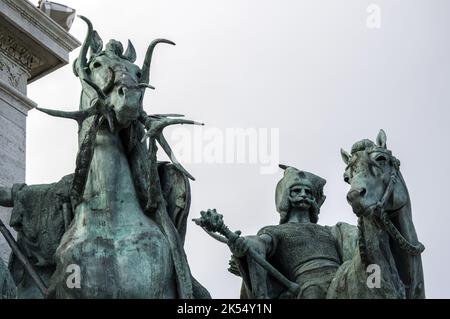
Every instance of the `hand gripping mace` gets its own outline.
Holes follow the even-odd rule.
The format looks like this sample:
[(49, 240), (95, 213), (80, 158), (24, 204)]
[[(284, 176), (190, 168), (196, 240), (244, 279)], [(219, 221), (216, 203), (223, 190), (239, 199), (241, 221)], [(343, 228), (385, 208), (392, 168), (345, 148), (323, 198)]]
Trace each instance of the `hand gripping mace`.
[[(204, 229), (208, 234), (217, 240), (226, 243), (234, 242), (239, 236), (238, 232), (233, 232), (223, 223), (223, 215), (217, 213), (216, 210), (210, 210), (201, 212), (201, 217), (192, 220), (198, 225)], [(272, 276), (282, 284), (296, 297), (300, 288), (298, 284), (289, 280), (265, 259), (253, 249), (249, 247), (246, 254), (252, 258)], [(221, 236), (214, 233), (216, 233), (223, 235)]]

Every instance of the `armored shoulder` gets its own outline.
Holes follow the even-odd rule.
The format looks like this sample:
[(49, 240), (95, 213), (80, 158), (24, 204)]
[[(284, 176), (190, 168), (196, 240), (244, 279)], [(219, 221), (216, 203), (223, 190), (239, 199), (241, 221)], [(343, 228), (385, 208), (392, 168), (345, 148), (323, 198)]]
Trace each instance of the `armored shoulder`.
[(280, 231), (278, 228), (279, 225), (268, 225), (270, 226), (266, 226), (259, 230), (257, 234), (259, 236), (265, 234), (266, 234), (272, 237), (276, 236), (279, 232)]
[(358, 240), (358, 229), (356, 226), (352, 225), (342, 222), (338, 222), (335, 226), (328, 227), (336, 241), (337, 247), (339, 251), (342, 261), (344, 261), (352, 259), (354, 255), (357, 250)]
[(258, 231), (257, 235), (260, 236), (269, 236), (270, 238), (270, 244), (267, 245), (267, 257), (269, 258), (273, 255), (276, 250), (280, 236), (280, 229), (279, 225), (271, 225), (264, 227)]

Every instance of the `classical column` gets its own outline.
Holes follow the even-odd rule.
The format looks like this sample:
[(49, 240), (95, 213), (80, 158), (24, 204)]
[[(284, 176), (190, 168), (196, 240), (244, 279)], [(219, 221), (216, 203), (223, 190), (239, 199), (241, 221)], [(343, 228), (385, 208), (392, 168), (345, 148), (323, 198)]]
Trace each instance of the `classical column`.
[[(27, 97), (27, 84), (32, 82), (67, 64), (69, 60), (69, 53), (81, 44), (78, 41), (55, 22), (27, 0), (0, 0), (0, 186), (10, 186), (15, 183), (25, 182), (26, 120), (27, 114), (36, 104)], [(0, 256), (6, 263), (10, 250), (3, 238), (0, 238)], [(10, 209), (0, 208), (0, 217), (5, 224), (9, 224)]]

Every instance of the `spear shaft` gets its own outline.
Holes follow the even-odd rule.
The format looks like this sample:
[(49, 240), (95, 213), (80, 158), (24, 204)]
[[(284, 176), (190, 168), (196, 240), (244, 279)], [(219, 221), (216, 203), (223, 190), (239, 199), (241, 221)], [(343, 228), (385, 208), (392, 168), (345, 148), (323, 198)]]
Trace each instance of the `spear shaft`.
[(36, 284), (38, 288), (45, 297), (47, 293), (47, 288), (45, 284), (31, 263), (28, 259), (22, 252), (19, 247), (16, 241), (8, 229), (0, 219), (0, 231), (16, 256), (23, 265), (25, 269)]
[[(293, 282), (287, 278), (279, 271), (269, 263), (269, 262), (253, 249), (249, 247), (246, 254), (259, 264), (262, 267), (272, 276), (276, 279), (282, 284), (295, 296), (299, 293), (299, 286), (297, 283)], [(209, 235), (222, 242), (227, 243), (234, 241), (240, 236), (229, 229), (223, 222), (220, 216), (220, 223), (218, 223), (212, 227), (208, 227), (211, 226), (208, 220), (204, 215), (202, 218), (194, 219), (193, 220), (196, 224), (200, 226), (206, 230)], [(222, 240), (217, 238), (213, 234), (214, 232), (218, 232), (226, 238), (226, 240)], [(220, 215), (214, 214), (218, 217)]]

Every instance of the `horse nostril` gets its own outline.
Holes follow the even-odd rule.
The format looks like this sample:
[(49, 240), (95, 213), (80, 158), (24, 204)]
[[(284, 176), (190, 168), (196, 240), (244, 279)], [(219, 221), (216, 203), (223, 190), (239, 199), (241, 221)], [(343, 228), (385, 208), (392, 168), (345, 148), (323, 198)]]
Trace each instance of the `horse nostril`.
[(363, 189), (360, 189), (359, 193), (361, 197), (364, 197), (366, 193), (366, 189), (365, 188), (361, 188)]
[(362, 189), (354, 189), (350, 190), (347, 194), (347, 201), (349, 202), (353, 202), (361, 198), (366, 194), (366, 189), (364, 188), (360, 188)]

